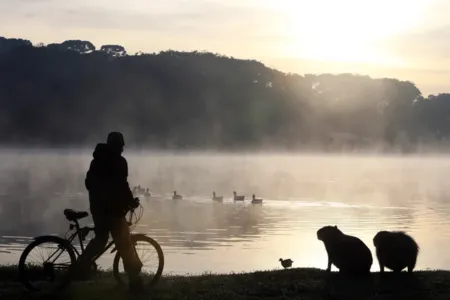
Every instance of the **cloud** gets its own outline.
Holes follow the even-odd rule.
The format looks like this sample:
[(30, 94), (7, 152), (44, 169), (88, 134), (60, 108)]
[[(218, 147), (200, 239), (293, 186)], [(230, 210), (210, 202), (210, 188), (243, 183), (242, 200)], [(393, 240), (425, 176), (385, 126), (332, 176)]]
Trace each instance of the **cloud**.
[(411, 67), (423, 68), (424, 67), (434, 69), (449, 69), (450, 65), (450, 45), (448, 42), (448, 38), (450, 35), (450, 25), (442, 27), (420, 32), (405, 33), (391, 37), (383, 41), (386, 46), (387, 52), (394, 56), (401, 58), (405, 63)]
[(49, 3), (54, 1), (56, 0), (3, 0), (3, 1), (16, 4), (17, 5), (34, 4)]
[[(121, 6), (117, 5), (108, 5), (102, 6), (98, 5), (99, 1), (94, 5), (80, 1), (75, 5), (69, 3), (64, 5), (58, 4), (36, 8), (33, 14), (37, 22), (50, 26), (57, 26), (67, 28), (114, 30), (140, 31), (173, 33), (210, 36), (223, 34), (238, 30), (240, 35), (261, 34), (273, 32), (268, 24), (282, 22), (284, 16), (259, 6), (240, 5), (232, 2), (204, 0), (190, 1), (176, 0), (166, 4), (158, 3), (158, 5), (143, 2), (141, 9), (128, 9), (123, 1)], [(13, 9), (22, 16), (28, 16), (32, 12), (25, 6), (17, 6)], [(30, 4), (29, 0), (21, 0)], [(51, 0), (38, 0), (42, 2)]]

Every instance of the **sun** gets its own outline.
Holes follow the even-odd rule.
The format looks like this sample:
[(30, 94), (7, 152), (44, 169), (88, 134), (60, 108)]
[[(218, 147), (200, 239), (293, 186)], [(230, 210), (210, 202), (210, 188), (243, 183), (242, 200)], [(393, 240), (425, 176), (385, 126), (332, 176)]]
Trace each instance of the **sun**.
[(284, 52), (290, 56), (315, 60), (321, 60), (337, 62), (349, 62), (384, 63), (390, 60), (389, 54), (385, 52), (385, 46), (382, 40), (399, 33), (404, 32), (416, 26), (422, 10), (426, 4), (427, 0), (318, 0), (311, 1), (295, 0), (279, 0), (276, 4), (272, 1), (273, 9), (286, 16), (284, 35), (287, 41)]

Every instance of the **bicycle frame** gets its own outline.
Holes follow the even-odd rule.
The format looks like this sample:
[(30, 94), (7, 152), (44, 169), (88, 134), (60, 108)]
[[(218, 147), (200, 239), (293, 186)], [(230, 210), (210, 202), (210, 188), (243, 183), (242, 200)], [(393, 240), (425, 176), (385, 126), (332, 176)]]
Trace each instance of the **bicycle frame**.
[[(85, 251), (85, 247), (84, 243), (83, 243), (88, 233), (95, 230), (95, 228), (93, 227), (86, 226), (81, 228), (77, 220), (75, 220), (71, 225), (71, 229), (73, 228), (77, 230), (70, 236), (70, 237), (66, 239), (78, 257)], [(114, 241), (112, 239), (99, 254), (95, 256), (93, 260), (94, 262), (101, 256), (110, 248), (114, 245)], [(77, 237), (80, 245), (81, 253), (78, 251), (72, 243)], [(112, 253), (116, 250), (115, 247), (111, 253)]]
[[(27, 268), (30, 263), (26, 261), (31, 251), (35, 248), (45, 244), (53, 246), (54, 251), (49, 252), (45, 251), (49, 257), (43, 261), (30, 264), (34, 268), (40, 269), (43, 268), (46, 279), (55, 280), (55, 276), (64, 269), (70, 275), (64, 276), (60, 286), (66, 286), (72, 279), (72, 270), (78, 271), (76, 267), (80, 258), (86, 250), (85, 240), (88, 234), (96, 229), (94, 227), (86, 226), (81, 227), (78, 218), (83, 218), (89, 214), (83, 212), (67, 211), (64, 212), (69, 224), (69, 229), (64, 236), (46, 235), (37, 236), (23, 251), (19, 261), (19, 274), (22, 282), (30, 289), (39, 290), (30, 283), (30, 279), (25, 272), (29, 272)], [(161, 248), (157, 242), (150, 238), (141, 238), (147, 234), (137, 233), (133, 233), (133, 225), (137, 223), (142, 216), (143, 210), (141, 205), (137, 215), (134, 208), (129, 210), (130, 214), (128, 219), (126, 215), (120, 222), (126, 221), (131, 238), (131, 244), (133, 247), (136, 255), (138, 255), (135, 247), (138, 241), (146, 242), (152, 245), (158, 253), (159, 263), (156, 273), (150, 284), (154, 284), (160, 278), (164, 264), (164, 257)], [(121, 256), (120, 250), (112, 239), (91, 259), (91, 271), (97, 271), (97, 266), (96, 261), (111, 248), (110, 253), (114, 253), (114, 260), (113, 264), (114, 276), (117, 281), (122, 284), (124, 282), (119, 275), (119, 267)], [(67, 261), (67, 257), (60, 262), (57, 260), (64, 255), (69, 256)], [(76, 242), (78, 237), (79, 246)], [(136, 218), (133, 224), (132, 219)], [(125, 227), (125, 224), (119, 224)]]
[[(83, 253), (85, 249), (83, 241), (84, 241), (88, 233), (95, 230), (95, 229), (96, 228), (87, 226), (81, 227), (80, 226), (78, 220), (74, 220), (70, 225), (70, 230), (75, 229), (77, 230), (70, 236), (70, 237), (66, 239), (74, 251), (78, 258), (82, 253)], [(114, 245), (114, 240), (111, 240), (99, 254), (94, 257), (93, 262), (94, 262), (100, 257)], [(79, 253), (72, 243), (75, 239), (77, 237), (78, 237), (79, 245), (80, 243), (81, 253)], [(127, 221), (129, 225), (131, 225), (132, 215), (134, 211), (134, 209), (129, 211), (131, 211), (131, 212), (129, 220)], [(110, 253), (114, 253), (117, 249), (115, 246)]]

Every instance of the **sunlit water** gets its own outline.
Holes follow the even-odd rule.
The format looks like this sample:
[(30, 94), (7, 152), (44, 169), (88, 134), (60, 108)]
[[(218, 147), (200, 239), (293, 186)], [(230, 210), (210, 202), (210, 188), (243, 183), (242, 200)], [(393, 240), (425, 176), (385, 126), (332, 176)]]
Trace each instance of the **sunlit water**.
[[(161, 244), (165, 255), (165, 272), (178, 274), (212, 272), (235, 272), (279, 268), (279, 257), (293, 259), (295, 267), (326, 268), (326, 253), (322, 243), (316, 239), (316, 230), (325, 225), (338, 225), (345, 233), (360, 237), (375, 254), (372, 239), (378, 230), (403, 230), (413, 235), (421, 247), (417, 267), (421, 269), (450, 269), (450, 258), (447, 254), (450, 247), (449, 196), (448, 176), (450, 172), (450, 160), (446, 158), (417, 158), (278, 155), (209, 155), (131, 154), (124, 152), (129, 162), (131, 184), (150, 188), (154, 194), (149, 200), (143, 200), (144, 215), (135, 231), (147, 233)], [(0, 230), (0, 263), (17, 263), (20, 253), (33, 236), (44, 234), (64, 234), (69, 227), (61, 211), (68, 207), (83, 210), (88, 209), (88, 201), (84, 186), (84, 177), (91, 158), (90, 153), (48, 153), (15, 151), (1, 153), (0, 180), (1, 205)], [(233, 189), (250, 199), (252, 192), (265, 200), (262, 206), (251, 205), (247, 199), (243, 204), (231, 201)], [(212, 190), (224, 197), (224, 203), (212, 203)], [(101, 267), (108, 268), (112, 263), (110, 255), (100, 259)], [(174, 189), (185, 197), (179, 201), (170, 200)], [(378, 271), (378, 266), (374, 255), (373, 271)], [(88, 218), (81, 223), (92, 223)]]

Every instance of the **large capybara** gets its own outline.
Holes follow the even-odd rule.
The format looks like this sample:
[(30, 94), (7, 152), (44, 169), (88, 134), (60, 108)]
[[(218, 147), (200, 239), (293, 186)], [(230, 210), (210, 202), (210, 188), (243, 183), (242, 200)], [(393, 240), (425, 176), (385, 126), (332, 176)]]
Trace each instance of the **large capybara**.
[(323, 241), (328, 255), (328, 259), (327, 272), (330, 272), (332, 263), (339, 271), (341, 274), (355, 275), (365, 275), (370, 274), (370, 270), (373, 260), (370, 249), (357, 237), (346, 235), (335, 226), (325, 226), (317, 231), (317, 236), (319, 240)]
[(380, 272), (384, 272), (384, 267), (388, 268), (395, 272), (401, 272), (404, 268), (408, 267), (408, 272), (412, 272), (416, 264), (419, 248), (418, 244), (416, 243), (414, 239), (405, 233), (400, 231), (379, 231), (373, 239), (374, 246), (376, 247), (376, 253), (380, 268)]

